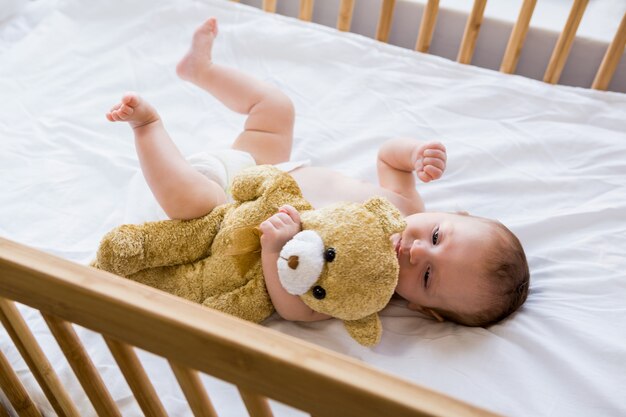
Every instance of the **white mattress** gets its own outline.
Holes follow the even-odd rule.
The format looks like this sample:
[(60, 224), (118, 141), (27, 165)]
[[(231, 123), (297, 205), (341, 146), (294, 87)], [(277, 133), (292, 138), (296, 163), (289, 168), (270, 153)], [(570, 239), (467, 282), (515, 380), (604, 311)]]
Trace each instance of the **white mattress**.
[[(626, 416), (626, 255), (626, 95), (555, 86), (459, 64), (315, 25), (305, 24), (220, 0), (182, 1), (151, 0), (94, 2), (60, 0), (57, 9), (42, 17), (33, 29), (0, 51), (0, 235), (83, 264), (92, 257), (102, 234), (124, 221), (149, 220), (150, 195), (137, 193), (141, 177), (129, 127), (107, 122), (103, 115), (125, 90), (137, 90), (158, 108), (169, 131), (185, 155), (211, 147), (228, 147), (241, 128), (245, 117), (231, 113), (208, 94), (175, 78), (174, 65), (187, 49), (193, 29), (211, 14), (218, 17), (222, 26), (213, 57), (281, 87), (294, 101), (297, 113), (293, 159), (311, 159), (314, 163), (339, 169), (362, 179), (375, 181), (375, 155), (380, 142), (393, 135), (443, 140), (449, 151), (449, 168), (442, 180), (419, 186), (429, 210), (464, 210), (503, 221), (518, 234), (526, 248), (532, 273), (531, 293), (525, 306), (511, 318), (486, 330), (436, 323), (406, 309), (398, 299), (383, 312), (383, 341), (371, 350), (351, 341), (339, 322), (294, 323), (272, 318), (265, 325), (359, 359), (391, 373), (493, 411), (512, 416)], [(81, 329), (81, 335), (125, 416), (141, 415), (101, 338)], [(24, 308), (26, 316), (85, 416), (94, 414), (38, 314)], [(142, 356), (165, 405), (173, 416), (191, 415), (165, 361), (146, 354)], [(243, 409), (234, 387), (206, 378), (210, 394), (221, 416), (242, 415)], [(50, 409), (3, 330), (0, 346), (45, 409)], [(276, 415), (300, 415), (289, 407), (277, 406)]]

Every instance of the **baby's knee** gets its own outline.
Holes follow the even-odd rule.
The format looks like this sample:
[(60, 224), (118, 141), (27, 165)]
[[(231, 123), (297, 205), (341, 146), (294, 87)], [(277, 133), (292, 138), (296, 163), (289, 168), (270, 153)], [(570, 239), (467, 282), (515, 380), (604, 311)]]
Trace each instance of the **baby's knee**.
[(293, 128), (295, 117), (295, 108), (291, 99), (280, 90), (277, 89), (268, 94), (259, 107), (263, 110), (271, 114), (271, 119), (276, 126), (280, 126), (279, 131), (292, 130)]
[(215, 208), (228, 202), (227, 196), (225, 190), (218, 184), (214, 181), (204, 178), (200, 187), (194, 189), (190, 187), (184, 192), (173, 193), (163, 202), (162, 207), (164, 211), (170, 219), (177, 220), (189, 220), (205, 216)]

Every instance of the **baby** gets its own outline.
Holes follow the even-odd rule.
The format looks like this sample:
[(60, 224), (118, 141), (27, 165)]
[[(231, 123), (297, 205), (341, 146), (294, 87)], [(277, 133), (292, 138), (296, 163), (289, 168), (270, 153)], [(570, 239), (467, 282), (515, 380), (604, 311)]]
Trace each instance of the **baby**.
[[(227, 190), (233, 175), (242, 168), (256, 164), (272, 164), (289, 172), (298, 183), (305, 198), (317, 208), (339, 201), (361, 202), (375, 195), (386, 196), (406, 217), (407, 227), (402, 233), (392, 236), (400, 267), (397, 294), (408, 301), (408, 307), (440, 321), (449, 320), (468, 326), (487, 326), (506, 317), (522, 305), (528, 294), (529, 273), (524, 251), (518, 239), (504, 226), (498, 222), (461, 213), (424, 212), (424, 203), (416, 190), (415, 175), (423, 182), (440, 179), (446, 167), (446, 149), (440, 142), (424, 142), (407, 138), (395, 138), (384, 143), (378, 153), (377, 169), (380, 186), (352, 179), (328, 169), (289, 163), (294, 123), (294, 109), (290, 99), (275, 87), (213, 62), (210, 51), (218, 32), (217, 20), (212, 17), (196, 30), (190, 50), (177, 66), (177, 75), (209, 92), (231, 110), (247, 115), (244, 130), (235, 140), (230, 150), (185, 159), (171, 140), (158, 114), (151, 105), (134, 93), (128, 93), (105, 115), (109, 121), (127, 121), (133, 129), (137, 153), (144, 176), (157, 201), (171, 219), (190, 219), (205, 215), (216, 206), (227, 202)], [(283, 245), (301, 230), (299, 214), (292, 206), (282, 206), (276, 214), (261, 224), (262, 264), (268, 292), (279, 315), (288, 320), (305, 321), (323, 320), (330, 317), (313, 311), (296, 296), (287, 293), (279, 283), (276, 262)]]

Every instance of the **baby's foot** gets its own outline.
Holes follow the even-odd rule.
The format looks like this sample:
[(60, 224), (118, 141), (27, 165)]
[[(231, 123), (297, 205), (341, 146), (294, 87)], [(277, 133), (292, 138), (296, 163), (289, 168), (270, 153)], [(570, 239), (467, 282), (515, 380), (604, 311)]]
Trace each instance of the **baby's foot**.
[(123, 121), (128, 122), (133, 129), (152, 123), (159, 120), (159, 115), (153, 107), (134, 92), (129, 92), (124, 95), (119, 103), (112, 107), (110, 111), (105, 114), (108, 120), (113, 122), (118, 121)]
[(200, 71), (208, 69), (212, 63), (212, 50), (213, 42), (218, 33), (218, 27), (216, 18), (209, 18), (206, 22), (201, 25), (194, 33), (190, 50), (177, 65), (176, 71), (179, 77), (185, 80), (193, 82)]

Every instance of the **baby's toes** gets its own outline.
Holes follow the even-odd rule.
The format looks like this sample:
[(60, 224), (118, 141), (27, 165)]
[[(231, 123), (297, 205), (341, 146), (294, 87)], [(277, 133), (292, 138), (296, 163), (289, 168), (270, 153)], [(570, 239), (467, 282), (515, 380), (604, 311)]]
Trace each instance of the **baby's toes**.
[(217, 19), (215, 18), (209, 18), (207, 22), (209, 30), (213, 35), (217, 35), (218, 28), (217, 23)]
[(119, 114), (122, 119), (125, 119), (129, 117), (133, 114), (135, 110), (131, 107), (125, 104), (123, 105), (122, 105), (118, 111)]
[(122, 120), (119, 113), (119, 110), (115, 110), (108, 113), (107, 114), (107, 119), (111, 121), (120, 121)]
[(117, 103), (116, 105), (112, 106), (109, 112), (110, 113), (112, 113), (118, 110), (119, 110), (122, 105), (122, 103)]
[(122, 97), (121, 104), (129, 106), (133, 108), (138, 106), (139, 104), (139, 98), (137, 94), (133, 92), (128, 92)]

